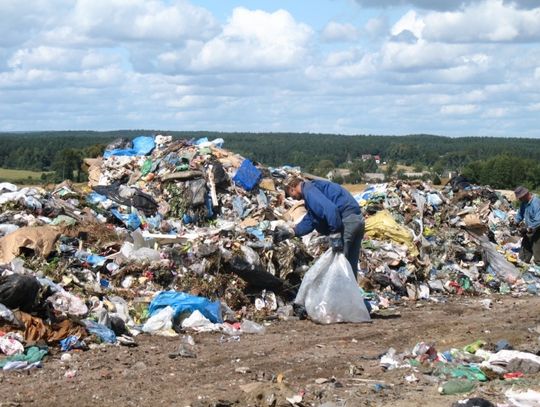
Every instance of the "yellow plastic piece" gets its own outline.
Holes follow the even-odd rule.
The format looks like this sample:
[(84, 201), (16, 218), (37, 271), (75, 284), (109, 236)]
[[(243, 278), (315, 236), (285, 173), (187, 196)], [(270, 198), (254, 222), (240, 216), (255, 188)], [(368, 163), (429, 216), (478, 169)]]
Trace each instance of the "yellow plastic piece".
[(374, 215), (366, 219), (365, 235), (370, 238), (380, 240), (391, 240), (397, 243), (406, 245), (409, 249), (409, 255), (416, 256), (419, 254), (417, 248), (413, 242), (413, 235), (411, 231), (405, 227), (398, 224), (387, 210), (383, 210), (378, 212)]

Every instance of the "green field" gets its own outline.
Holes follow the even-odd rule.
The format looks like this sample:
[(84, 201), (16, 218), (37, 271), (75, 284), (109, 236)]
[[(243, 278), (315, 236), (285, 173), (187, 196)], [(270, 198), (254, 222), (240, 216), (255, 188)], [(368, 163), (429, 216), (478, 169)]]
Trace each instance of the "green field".
[(0, 182), (11, 182), (15, 183), (22, 182), (31, 182), (29, 181), (37, 182), (41, 182), (41, 176), (44, 172), (23, 170), (8, 169), (0, 168)]

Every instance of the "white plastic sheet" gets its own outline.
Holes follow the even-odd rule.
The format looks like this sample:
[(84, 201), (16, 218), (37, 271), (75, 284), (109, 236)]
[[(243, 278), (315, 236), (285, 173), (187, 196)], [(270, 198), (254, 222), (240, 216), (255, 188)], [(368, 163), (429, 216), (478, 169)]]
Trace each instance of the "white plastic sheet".
[(531, 389), (524, 391), (510, 389), (506, 391), (505, 395), (510, 403), (511, 406), (518, 407), (536, 407), (540, 406), (540, 392), (535, 391)]
[(344, 254), (340, 253), (336, 254), (330, 249), (321, 256), (305, 275), (294, 303), (304, 306), (308, 315), (313, 321), (323, 324), (329, 324), (343, 322), (370, 322), (370, 315), (364, 303), (364, 299), (355, 279), (350, 265)]

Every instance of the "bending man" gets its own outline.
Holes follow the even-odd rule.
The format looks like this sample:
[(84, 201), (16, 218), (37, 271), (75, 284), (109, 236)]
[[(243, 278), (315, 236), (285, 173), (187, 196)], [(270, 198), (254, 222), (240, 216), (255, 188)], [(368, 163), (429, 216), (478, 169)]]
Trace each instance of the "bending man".
[(323, 180), (305, 181), (297, 177), (293, 177), (286, 184), (286, 193), (293, 198), (299, 200), (303, 199), (306, 207), (307, 213), (299, 224), (292, 230), (279, 230), (276, 234), (276, 240), (280, 241), (295, 236), (303, 236), (315, 230), (324, 235), (330, 235), (330, 243), (334, 251), (343, 251), (351, 266), (356, 279), (359, 259), (362, 239), (364, 234), (365, 224), (360, 207), (350, 193), (338, 184)]

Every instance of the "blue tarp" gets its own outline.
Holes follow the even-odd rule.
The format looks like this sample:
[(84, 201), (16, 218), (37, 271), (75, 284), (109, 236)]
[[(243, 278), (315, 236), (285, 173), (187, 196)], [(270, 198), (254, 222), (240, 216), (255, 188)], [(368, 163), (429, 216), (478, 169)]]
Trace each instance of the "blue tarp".
[(233, 178), (234, 182), (244, 188), (245, 190), (250, 191), (258, 184), (262, 176), (262, 174), (260, 170), (256, 168), (250, 160), (246, 159), (242, 163)]
[(221, 312), (221, 303), (218, 301), (213, 302), (204, 297), (200, 297), (177, 291), (162, 291), (153, 299), (149, 306), (148, 311), (151, 316), (163, 308), (170, 306), (174, 309), (174, 318), (185, 312), (193, 313), (196, 310), (200, 311), (204, 316), (214, 323), (223, 323)]
[(104, 158), (107, 158), (111, 156), (143, 156), (147, 155), (155, 148), (155, 144), (153, 136), (140, 136), (133, 139), (132, 148), (126, 149), (118, 149), (105, 151), (103, 155)]

